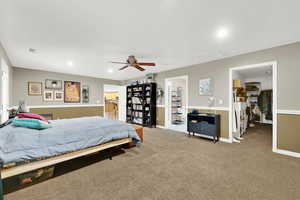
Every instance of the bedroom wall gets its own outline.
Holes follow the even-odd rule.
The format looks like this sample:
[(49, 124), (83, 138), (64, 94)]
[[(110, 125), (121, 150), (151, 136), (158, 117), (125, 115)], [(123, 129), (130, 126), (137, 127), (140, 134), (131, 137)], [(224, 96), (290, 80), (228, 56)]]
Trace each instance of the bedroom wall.
[[(222, 100), (223, 104), (217, 102), (214, 108), (211, 108), (212, 111), (222, 112), (225, 117), (222, 117), (222, 123), (224, 127), (221, 134), (225, 139), (228, 138), (229, 100), (229, 68), (260, 63), (273, 61), (277, 61), (278, 67), (278, 110), (279, 114), (278, 123), (278, 147), (284, 150), (300, 153), (300, 140), (296, 140), (299, 136), (297, 129), (289, 129), (289, 133), (285, 132), (283, 127), (293, 127), (295, 122), (300, 123), (298, 115), (300, 115), (300, 95), (298, 85), (300, 78), (300, 42), (291, 44), (236, 56), (200, 64), (163, 72), (157, 74), (155, 79), (159, 87), (162, 87), (165, 91), (164, 84), (166, 78), (188, 75), (189, 85), (189, 100), (188, 105), (189, 109), (199, 109), (203, 111), (207, 110), (208, 104), (208, 97), (199, 95), (198, 87), (200, 79), (209, 77), (213, 79), (213, 88), (215, 97)], [(164, 124), (164, 100), (162, 100), (158, 109), (158, 117), (160, 126)]]
[[(118, 85), (121, 83), (118, 81), (103, 79), (81, 76), (58, 73), (38, 70), (34, 70), (14, 67), (13, 70), (13, 105), (17, 106), (20, 100), (26, 100), (27, 106), (31, 107), (32, 112), (41, 114), (46, 113), (52, 113), (55, 119), (58, 118), (69, 118), (85, 116), (92, 116), (99, 115), (103, 116), (103, 84), (113, 84)], [(43, 100), (43, 96), (28, 96), (28, 81), (38, 82), (42, 82), (44, 88), (45, 79), (50, 79), (66, 81), (74, 81), (81, 82), (81, 86), (84, 85), (88, 85), (90, 94), (90, 102), (85, 104), (81, 103), (67, 103), (55, 101), (48, 102)]]

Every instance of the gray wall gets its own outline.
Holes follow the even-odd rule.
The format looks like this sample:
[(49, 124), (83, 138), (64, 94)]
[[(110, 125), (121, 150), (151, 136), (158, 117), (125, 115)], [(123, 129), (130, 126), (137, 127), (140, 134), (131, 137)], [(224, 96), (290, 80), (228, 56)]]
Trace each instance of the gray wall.
[[(246, 54), (210, 62), (173, 70), (158, 73), (156, 77), (156, 82), (158, 83), (158, 87), (164, 87), (165, 78), (178, 76), (187, 75), (189, 79), (188, 83), (189, 89), (189, 106), (208, 106), (207, 99), (209, 97), (200, 96), (198, 91), (199, 79), (210, 77), (213, 79), (214, 85), (214, 95), (218, 98), (223, 99), (224, 103), (221, 105), (217, 103), (216, 107), (229, 107), (229, 68), (272, 61), (278, 61), (278, 108), (283, 109), (300, 110), (300, 94), (299, 90), (300, 72), (300, 42), (292, 44)], [(161, 103), (164, 104), (164, 99)]]
[[(42, 82), (44, 88), (45, 79), (50, 79), (66, 81), (76, 81), (81, 82), (81, 86), (84, 85), (88, 85), (90, 92), (90, 100), (89, 104), (97, 104), (97, 100), (103, 105), (103, 84), (113, 84), (118, 85), (121, 83), (118, 81), (110, 80), (94, 78), (82, 76), (72, 75), (45, 71), (25, 69), (23, 68), (19, 68), (13, 67), (13, 105), (18, 105), (20, 100), (25, 100), (28, 106), (49, 105), (60, 105), (58, 104), (72, 105), (72, 104), (68, 103), (60, 102), (47, 102), (43, 101), (43, 96), (28, 96), (28, 81), (38, 82)], [(73, 104), (77, 106), (78, 104)]]

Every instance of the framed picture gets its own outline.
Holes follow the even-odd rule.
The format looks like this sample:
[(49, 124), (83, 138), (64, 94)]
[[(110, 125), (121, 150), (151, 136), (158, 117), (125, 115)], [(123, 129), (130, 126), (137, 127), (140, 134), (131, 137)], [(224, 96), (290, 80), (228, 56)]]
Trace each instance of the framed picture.
[(82, 88), (82, 103), (89, 103), (89, 86), (85, 85), (83, 85)]
[(62, 90), (62, 81), (60, 80), (56, 80), (46, 79), (45, 82), (45, 89), (58, 90)]
[(64, 83), (64, 102), (67, 103), (80, 103), (81, 99), (80, 100), (81, 92), (81, 84), (80, 82), (66, 81)]
[(54, 97), (53, 99), (53, 91), (44, 91), (44, 101), (53, 101)]
[(212, 82), (211, 78), (205, 78), (207, 79), (203, 79), (199, 80), (199, 94), (202, 96), (208, 96), (212, 95)]
[(42, 83), (40, 82), (28, 82), (28, 95), (33, 96), (42, 96)]
[(54, 91), (54, 101), (62, 101), (64, 100), (63, 96), (64, 98), (64, 92), (62, 91)]

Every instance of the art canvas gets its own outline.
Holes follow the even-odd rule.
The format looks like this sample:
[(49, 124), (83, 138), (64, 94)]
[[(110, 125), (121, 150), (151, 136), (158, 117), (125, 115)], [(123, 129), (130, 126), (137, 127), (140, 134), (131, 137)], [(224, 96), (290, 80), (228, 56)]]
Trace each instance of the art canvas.
[(53, 91), (44, 91), (44, 101), (53, 101), (54, 97), (53, 99)]
[(62, 88), (62, 81), (60, 80), (56, 80), (46, 79), (45, 82), (45, 89), (61, 90)]
[(28, 95), (33, 96), (42, 96), (42, 83), (40, 82), (28, 82)]
[(80, 103), (81, 99), (80, 100), (81, 94), (81, 86), (80, 82), (66, 81), (64, 83), (64, 102), (67, 103)]
[(212, 80), (209, 78), (205, 78), (207, 79), (203, 79), (199, 80), (199, 94), (203, 96), (213, 95), (212, 94)]
[(63, 99), (64, 95), (63, 91), (55, 91), (54, 94), (54, 100), (57, 101), (63, 101), (64, 97)]
[(89, 103), (89, 86), (83, 85), (82, 88), (82, 103)]

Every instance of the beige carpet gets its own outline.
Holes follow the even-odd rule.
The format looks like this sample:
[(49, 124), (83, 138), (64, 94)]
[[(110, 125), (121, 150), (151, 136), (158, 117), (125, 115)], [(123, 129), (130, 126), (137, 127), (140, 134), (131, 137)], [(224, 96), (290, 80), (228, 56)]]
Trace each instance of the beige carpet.
[(241, 144), (213, 143), (204, 139), (187, 137), (183, 134), (161, 129), (145, 129), (145, 143), (139, 148), (133, 148), (122, 154), (114, 156), (112, 161), (108, 160), (101, 160), (79, 169), (75, 166), (79, 161), (66, 163), (56, 169), (63, 171), (71, 169), (72, 171), (61, 175), (49, 180), (6, 195), (4, 199), (11, 200), (118, 200), (200, 200), (245, 200), (249, 199), (258, 200), (295, 200), (300, 199), (300, 159), (279, 155), (271, 152), (271, 129), (263, 126), (261, 130), (253, 129), (245, 136), (245, 140)]

